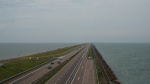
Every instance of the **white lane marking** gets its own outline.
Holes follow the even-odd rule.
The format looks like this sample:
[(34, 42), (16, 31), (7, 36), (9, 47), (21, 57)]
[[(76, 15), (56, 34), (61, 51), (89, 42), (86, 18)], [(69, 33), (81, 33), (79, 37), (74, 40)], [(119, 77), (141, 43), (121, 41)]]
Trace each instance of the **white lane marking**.
[(82, 66), (82, 68), (83, 68), (83, 67)]
[(78, 81), (80, 78), (81, 77), (78, 77)]
[(91, 62), (90, 71), (92, 68), (92, 60)]
[(95, 84), (94, 77), (95, 77), (94, 74), (94, 70), (92, 70), (93, 72), (93, 80), (94, 84)]
[[(79, 69), (83, 61), (84, 60), (80, 60), (82, 61), (79, 66), (77, 70), (73, 79), (71, 83), (72, 84), (74, 80)], [(84, 53), (81, 58), (82, 59), (85, 53)]]
[(83, 84), (85, 74), (87, 65), (87, 61), (86, 63), (85, 69), (84, 73), (82, 83)]
[(21, 77), (22, 78), (19, 78), (9, 83), (10, 84), (11, 84), (27, 76), (43, 68), (47, 66), (48, 65), (46, 65), (42, 67), (38, 69), (37, 69), (26, 75)]

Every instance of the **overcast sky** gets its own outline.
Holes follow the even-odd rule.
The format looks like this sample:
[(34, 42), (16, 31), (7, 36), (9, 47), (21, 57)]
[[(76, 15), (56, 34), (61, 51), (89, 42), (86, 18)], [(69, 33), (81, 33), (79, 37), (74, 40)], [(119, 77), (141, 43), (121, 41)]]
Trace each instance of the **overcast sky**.
[(150, 42), (150, 0), (0, 0), (0, 43), (10, 42), (21, 43), (31, 43), (29, 42), (36, 43), (51, 43), (58, 42), (56, 43), (67, 42)]

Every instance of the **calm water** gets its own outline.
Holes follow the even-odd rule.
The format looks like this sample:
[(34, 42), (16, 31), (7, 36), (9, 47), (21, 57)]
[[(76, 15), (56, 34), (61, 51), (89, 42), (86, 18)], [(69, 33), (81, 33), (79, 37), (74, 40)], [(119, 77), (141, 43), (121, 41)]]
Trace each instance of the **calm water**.
[(75, 45), (76, 44), (71, 44), (67, 43), (69, 44), (65, 43), (67, 44), (63, 43), (5, 43), (7, 44), (3, 43), (0, 43), (0, 60), (5, 59), (13, 58), (15, 57), (24, 56), (37, 53), (42, 52), (48, 51), (60, 48), (64, 48), (63, 47)]
[(118, 44), (98, 43), (96, 43), (94, 44), (99, 51), (110, 66), (114, 72), (115, 73), (122, 84), (150, 84), (150, 44)]

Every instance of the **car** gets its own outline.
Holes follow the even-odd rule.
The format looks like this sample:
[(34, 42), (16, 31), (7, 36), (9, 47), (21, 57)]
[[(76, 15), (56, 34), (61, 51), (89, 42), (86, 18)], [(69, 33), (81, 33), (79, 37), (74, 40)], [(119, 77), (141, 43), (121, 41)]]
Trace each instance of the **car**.
[(54, 64), (54, 61), (52, 61), (51, 64)]
[(58, 64), (62, 63), (60, 62), (62, 61), (58, 61)]
[(49, 64), (48, 69), (52, 69), (52, 66), (50, 65)]

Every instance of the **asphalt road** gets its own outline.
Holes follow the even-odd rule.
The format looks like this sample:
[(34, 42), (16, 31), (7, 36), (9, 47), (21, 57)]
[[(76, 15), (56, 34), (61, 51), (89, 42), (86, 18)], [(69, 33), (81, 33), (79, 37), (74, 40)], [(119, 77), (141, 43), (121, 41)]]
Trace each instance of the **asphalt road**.
[(97, 84), (96, 79), (96, 74), (95, 76), (96, 72), (95, 74), (95, 68), (93, 60), (88, 60), (87, 57), (84, 57), (84, 59), (81, 64), (76, 73), (71, 83), (72, 84)]
[[(5, 84), (29, 84), (36, 80), (51, 70), (52, 69), (48, 69), (48, 66), (51, 64), (49, 63), (47, 64), (46, 64), (36, 69), (22, 75), (16, 78), (6, 82)], [(81, 48), (77, 50), (75, 50), (73, 51), (61, 57), (63, 57), (64, 58), (60, 61), (63, 62), (78, 52)], [(54, 65), (53, 63), (52, 66), (53, 68), (59, 65), (58, 63), (57, 63), (59, 59), (58, 59), (54, 61)]]
[(96, 84), (95, 68), (94, 65), (93, 60), (88, 60), (86, 57), (88, 51), (89, 45), (88, 46), (87, 45), (85, 49), (84, 49), (78, 54), (68, 63), (58, 72), (48, 81), (47, 82), (46, 84)]

